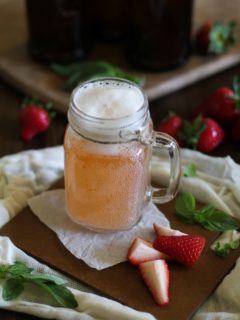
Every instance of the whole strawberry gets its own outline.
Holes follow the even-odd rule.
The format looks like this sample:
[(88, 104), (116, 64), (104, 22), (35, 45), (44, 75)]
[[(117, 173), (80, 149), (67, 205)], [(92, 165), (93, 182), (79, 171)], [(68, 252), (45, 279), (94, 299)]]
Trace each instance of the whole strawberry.
[(198, 260), (203, 249), (205, 244), (205, 238), (197, 235), (182, 235), (178, 236), (158, 236), (153, 245), (154, 248), (168, 255), (171, 259), (176, 260), (181, 263), (189, 267), (195, 264), (197, 260)]
[(183, 121), (181, 117), (172, 113), (170, 113), (168, 117), (161, 122), (157, 128), (157, 131), (159, 131), (167, 134), (171, 136), (176, 139), (178, 134), (182, 127)]
[(186, 120), (184, 122), (183, 129), (180, 134), (181, 139), (182, 139), (187, 147), (198, 150), (202, 152), (207, 153), (212, 151), (222, 143), (225, 137), (225, 132), (221, 126), (214, 120), (210, 118), (206, 118), (199, 116), (191, 122)]
[(49, 111), (46, 109), (51, 109), (51, 107), (48, 103), (45, 108), (44, 104), (40, 103), (36, 100), (27, 100), (26, 105), (25, 103), (20, 111), (19, 118), (20, 123), (21, 135), (22, 140), (27, 141), (28, 141), (35, 137), (36, 135), (45, 131), (49, 128), (51, 121), (51, 116), (55, 115), (54, 114), (53, 111)]
[(231, 46), (235, 44), (236, 40), (235, 33), (234, 35), (236, 23), (232, 21), (226, 24), (220, 22), (206, 21), (200, 28), (197, 33), (196, 38), (196, 45), (199, 52), (205, 54), (217, 54), (217, 55), (225, 53), (229, 48)]
[(212, 92), (206, 99), (201, 102), (193, 112), (191, 116), (195, 117), (201, 113), (202, 115), (210, 117), (214, 119), (222, 125), (225, 126), (231, 126), (235, 121), (237, 117), (240, 113), (240, 87), (239, 82), (237, 76), (233, 80), (233, 89), (226, 87), (221, 87)]

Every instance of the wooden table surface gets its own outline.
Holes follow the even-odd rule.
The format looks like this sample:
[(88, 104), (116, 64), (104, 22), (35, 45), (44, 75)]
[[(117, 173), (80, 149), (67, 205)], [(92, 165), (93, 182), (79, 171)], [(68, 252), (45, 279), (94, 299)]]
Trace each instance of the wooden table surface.
[[(24, 150), (42, 148), (62, 144), (64, 132), (67, 123), (66, 116), (61, 114), (57, 115), (48, 131), (37, 137), (30, 142), (25, 143), (20, 140), (18, 116), (19, 112), (19, 106), (23, 97), (21, 93), (0, 79), (0, 157)], [(171, 110), (183, 115), (187, 116), (197, 103), (210, 92), (219, 86), (231, 84), (233, 76), (240, 74), (240, 65), (233, 68), (177, 92), (155, 101), (150, 104), (150, 109), (154, 124), (157, 125), (160, 120)], [(27, 35), (23, 0), (0, 0), (0, 55), (2, 54), (12, 46), (27, 40)], [(230, 155), (240, 164), (240, 145), (231, 144), (226, 142), (213, 153), (214, 156), (223, 156)], [(29, 319), (38, 319), (35, 317), (29, 316), (7, 311), (0, 310), (0, 319), (12, 320)], [(13, 1), (17, 2), (19, 6), (10, 6)]]

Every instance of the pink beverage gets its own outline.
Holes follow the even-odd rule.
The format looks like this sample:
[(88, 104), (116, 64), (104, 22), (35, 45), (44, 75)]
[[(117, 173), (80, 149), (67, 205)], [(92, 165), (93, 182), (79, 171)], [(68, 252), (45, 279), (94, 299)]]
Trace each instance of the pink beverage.
[(76, 88), (72, 95), (69, 113), (69, 125), (66, 131), (64, 144), (65, 154), (65, 182), (67, 213), (73, 221), (94, 231), (106, 232), (129, 229), (139, 221), (144, 204), (151, 194), (149, 166), (151, 155), (151, 143), (145, 142), (151, 138), (152, 124), (146, 104), (146, 98), (140, 89), (133, 84), (119, 79), (106, 79), (91, 81)]

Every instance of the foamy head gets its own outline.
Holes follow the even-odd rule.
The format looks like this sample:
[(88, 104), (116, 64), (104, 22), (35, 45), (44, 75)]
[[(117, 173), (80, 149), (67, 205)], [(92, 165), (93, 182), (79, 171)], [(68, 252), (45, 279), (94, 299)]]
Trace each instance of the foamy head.
[(143, 126), (148, 115), (148, 105), (145, 96), (139, 87), (128, 81), (116, 78), (105, 78), (90, 81), (80, 85), (74, 90), (71, 97), (70, 108), (68, 114), (69, 121), (73, 128), (82, 135), (91, 139), (105, 142), (111, 140), (118, 141), (123, 130), (132, 132), (139, 129)]
[(90, 82), (76, 90), (74, 100), (76, 106), (78, 110), (90, 116), (103, 119), (115, 119), (125, 117), (129, 115), (133, 114), (140, 109), (144, 102), (144, 96), (141, 91), (137, 87), (125, 82), (121, 82), (114, 80), (100, 80), (96, 82)]

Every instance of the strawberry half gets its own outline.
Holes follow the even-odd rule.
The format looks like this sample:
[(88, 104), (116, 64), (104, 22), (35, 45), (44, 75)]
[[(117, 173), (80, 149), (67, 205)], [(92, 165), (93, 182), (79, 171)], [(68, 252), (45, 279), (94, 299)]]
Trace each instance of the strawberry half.
[(156, 236), (175, 236), (186, 235), (186, 233), (181, 232), (181, 231), (168, 228), (162, 226), (158, 224), (154, 223), (153, 225)]
[(139, 267), (140, 272), (156, 303), (161, 306), (165, 305), (169, 303), (169, 287), (170, 275), (168, 266), (165, 260), (154, 260), (156, 261), (151, 261), (140, 264)]
[(128, 251), (128, 253), (127, 257), (129, 262), (134, 265), (138, 265), (141, 263), (158, 259), (167, 259), (169, 258), (166, 254), (162, 253), (157, 250), (153, 248), (153, 244), (151, 242), (138, 237), (134, 239), (134, 240)]
[(220, 23), (222, 22), (217, 22), (207, 21), (200, 27), (196, 35), (196, 46), (199, 52), (205, 54), (209, 53), (214, 54), (221, 54), (226, 53), (229, 48), (236, 43), (236, 39), (235, 32), (236, 22), (232, 21), (226, 24)]
[(176, 260), (181, 263), (189, 267), (195, 264), (197, 260), (198, 260), (203, 249), (205, 244), (205, 238), (195, 235), (185, 235), (181, 236), (161, 236), (156, 239), (153, 245), (154, 248), (161, 251), (168, 255), (171, 259)]

